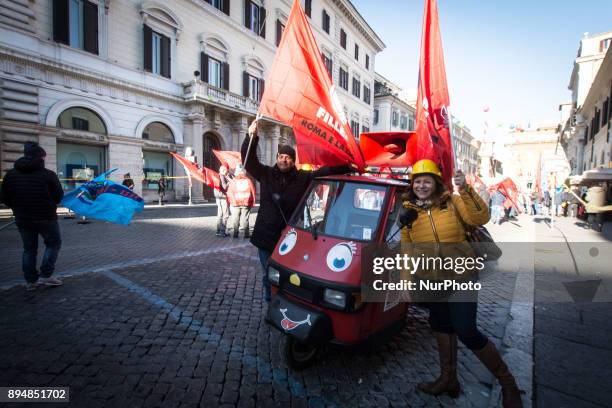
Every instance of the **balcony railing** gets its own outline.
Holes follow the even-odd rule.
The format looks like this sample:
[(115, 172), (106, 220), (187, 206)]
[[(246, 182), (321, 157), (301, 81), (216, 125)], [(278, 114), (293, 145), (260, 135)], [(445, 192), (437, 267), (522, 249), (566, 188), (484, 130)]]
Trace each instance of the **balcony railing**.
[(243, 111), (246, 113), (256, 114), (258, 109), (258, 102), (244, 96), (233, 93), (224, 89), (219, 88), (199, 80), (183, 84), (183, 95), (186, 100), (194, 100), (211, 103), (217, 105)]

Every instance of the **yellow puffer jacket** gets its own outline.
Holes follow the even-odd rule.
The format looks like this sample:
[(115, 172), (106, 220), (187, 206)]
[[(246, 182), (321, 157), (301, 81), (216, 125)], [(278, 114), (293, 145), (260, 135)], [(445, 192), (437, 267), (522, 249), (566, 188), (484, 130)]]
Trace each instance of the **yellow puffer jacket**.
[(429, 210), (425, 210), (408, 201), (403, 202), (405, 208), (414, 208), (418, 213), (418, 217), (413, 223), (410, 229), (406, 228), (402, 229), (402, 242), (427, 243), (457, 243), (466, 241), (463, 223), (473, 226), (480, 226), (486, 224), (489, 220), (489, 213), (488, 206), (470, 186), (459, 194), (444, 193), (440, 199), (440, 203), (435, 205)]
[[(464, 224), (472, 226), (480, 226), (486, 224), (490, 218), (488, 206), (472, 188), (468, 186), (465, 190), (458, 194), (443, 193), (441, 199), (428, 210), (419, 207), (409, 201), (403, 202), (404, 208), (413, 208), (418, 212), (418, 216), (410, 228), (402, 228), (402, 251), (413, 256), (423, 255), (428, 256), (457, 257), (473, 257), (474, 253), (470, 245), (466, 240)], [(436, 279), (457, 277), (452, 273), (445, 273), (441, 271), (423, 271), (417, 275)], [(417, 244), (433, 244), (441, 243), (446, 245), (437, 246), (427, 245), (421, 247)], [(471, 274), (466, 274), (462, 277), (466, 277)]]

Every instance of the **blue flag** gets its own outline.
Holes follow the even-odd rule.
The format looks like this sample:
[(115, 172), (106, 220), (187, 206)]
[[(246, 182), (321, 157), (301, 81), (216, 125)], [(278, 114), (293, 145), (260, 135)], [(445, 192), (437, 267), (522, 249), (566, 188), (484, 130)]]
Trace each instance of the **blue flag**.
[(105, 173), (88, 182), (71, 192), (65, 195), (60, 204), (82, 216), (124, 225), (129, 224), (135, 212), (142, 212), (144, 208), (144, 202), (142, 198), (125, 186), (106, 179), (106, 177), (117, 169), (113, 169)]

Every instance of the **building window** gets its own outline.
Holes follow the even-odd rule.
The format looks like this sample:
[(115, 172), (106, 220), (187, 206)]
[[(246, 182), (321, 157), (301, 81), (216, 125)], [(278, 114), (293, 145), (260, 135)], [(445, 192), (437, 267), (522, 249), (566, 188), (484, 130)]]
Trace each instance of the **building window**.
[(322, 27), (324, 31), (328, 34), (330, 33), (330, 15), (325, 11), (327, 10), (323, 10), (322, 13)]
[(393, 111), (392, 116), (392, 126), (398, 126), (398, 121), (399, 115), (397, 111)]
[(53, 33), (54, 41), (62, 43), (98, 55), (98, 5), (86, 0), (53, 0)]
[(609, 98), (604, 102), (603, 107), (602, 113), (601, 127), (605, 126), (608, 121), (609, 109)]
[(359, 48), (358, 44), (355, 44), (354, 53), (354, 58), (357, 60), (359, 60)]
[(374, 109), (374, 116), (373, 121), (375, 125), (378, 124), (379, 120), (379, 111), (378, 109)]
[(304, 10), (305, 14), (309, 17), (311, 17), (312, 11), (312, 0), (304, 0)]
[(402, 130), (406, 130), (408, 126), (408, 120), (407, 116), (403, 115), (401, 115), (400, 122), (400, 127)]
[(355, 77), (353, 77), (352, 86), (352, 93), (355, 97), (359, 98), (360, 96), (360, 87), (361, 87), (359, 79)]
[(228, 15), (229, 15), (229, 5), (230, 1), (228, 0), (205, 0), (214, 7)]
[(342, 29), (340, 31), (340, 44), (342, 48), (346, 50), (347, 38), (346, 32)]
[(64, 190), (72, 190), (106, 171), (106, 148), (102, 146), (98, 146), (70, 143), (65, 143), (57, 141), (57, 172)]
[[(173, 177), (173, 158), (168, 153), (147, 151), (143, 150), (142, 154), (143, 156), (143, 171), (144, 175), (143, 184), (143, 189), (157, 190), (159, 180), (162, 176), (167, 177)], [(173, 179), (171, 178), (166, 179), (166, 190), (173, 190)]]
[(211, 57), (203, 52), (201, 52), (201, 77), (202, 81), (206, 82), (213, 86), (229, 90), (229, 64), (223, 62)]
[(276, 21), (276, 45), (279, 46), (280, 42), (281, 41), (283, 32), (284, 32), (285, 26), (278, 18)]
[(266, 23), (266, 9), (256, 4), (250, 0), (245, 0), (245, 26), (255, 33), (265, 39)]
[(339, 83), (340, 87), (346, 90), (348, 90), (348, 84), (349, 80), (348, 79), (348, 71), (344, 69), (341, 67), (339, 70)]
[(156, 74), (169, 78), (171, 77), (170, 68), (171, 61), (170, 48), (170, 38), (154, 31), (148, 26), (144, 24), (144, 70)]
[(153, 141), (167, 143), (171, 144), (175, 143), (174, 137), (172, 132), (169, 127), (164, 124), (160, 122), (152, 122), (146, 126), (143, 132), (142, 138)]
[(327, 71), (330, 77), (330, 79), (332, 78), (333, 66), (332, 60), (330, 56), (329, 58), (323, 51), (322, 54), (322, 58)]
[(365, 59), (365, 67), (368, 71), (369, 69), (369, 55), (366, 54)]
[(243, 95), (247, 97), (256, 101), (260, 101), (263, 94), (264, 88), (264, 80), (258, 78), (252, 75), (245, 71), (243, 74)]
[(612, 41), (612, 38), (606, 38), (608, 39), (601, 40), (599, 44), (599, 52), (606, 52), (606, 51), (609, 47)]
[(78, 107), (74, 107), (66, 110), (59, 115), (56, 125), (58, 128), (67, 129), (80, 130), (103, 134), (107, 133), (106, 127), (103, 121), (98, 115), (89, 109)]
[(364, 85), (363, 99), (366, 104), (367, 102), (368, 106), (371, 102), (370, 89), (368, 86)]
[(363, 126), (362, 127), (362, 133), (368, 133), (370, 131), (369, 127)]
[(358, 138), (359, 136), (359, 122), (357, 121), (351, 120), (351, 130), (353, 135)]
[(415, 129), (415, 120), (413, 115), (411, 114), (410, 113), (408, 120), (408, 130), (410, 131), (414, 131)]

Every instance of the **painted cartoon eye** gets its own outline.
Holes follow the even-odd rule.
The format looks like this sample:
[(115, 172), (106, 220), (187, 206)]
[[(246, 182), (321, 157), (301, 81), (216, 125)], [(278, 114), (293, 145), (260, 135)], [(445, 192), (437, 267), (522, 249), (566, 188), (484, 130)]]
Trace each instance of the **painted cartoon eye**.
[(297, 235), (296, 230), (292, 229), (287, 232), (287, 233), (279, 246), (278, 250), (280, 255), (284, 255), (291, 251), (294, 247), (297, 241)]
[(348, 268), (352, 262), (353, 256), (356, 251), (356, 245), (352, 242), (346, 242), (344, 243), (340, 243), (331, 248), (327, 255), (326, 261), (328, 266), (332, 271), (337, 272), (341, 272)]

